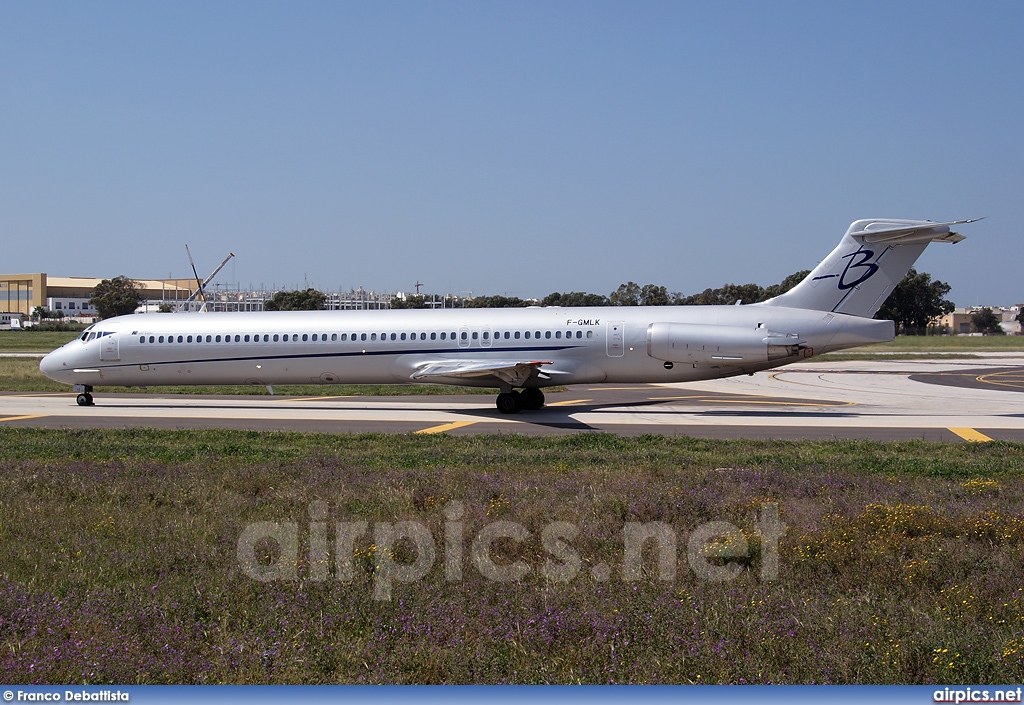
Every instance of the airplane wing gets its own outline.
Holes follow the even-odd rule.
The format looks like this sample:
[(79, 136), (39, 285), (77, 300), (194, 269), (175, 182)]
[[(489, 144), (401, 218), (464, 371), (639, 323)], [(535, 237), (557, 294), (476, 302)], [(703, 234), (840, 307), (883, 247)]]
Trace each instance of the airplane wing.
[(541, 366), (553, 364), (551, 361), (535, 361), (489, 360), (445, 360), (425, 362), (419, 365), (411, 377), (416, 380), (427, 380), (437, 378), (462, 378), (493, 377), (510, 385), (517, 386), (534, 377), (545, 380), (550, 379), (552, 374), (561, 374), (554, 370), (542, 371)]

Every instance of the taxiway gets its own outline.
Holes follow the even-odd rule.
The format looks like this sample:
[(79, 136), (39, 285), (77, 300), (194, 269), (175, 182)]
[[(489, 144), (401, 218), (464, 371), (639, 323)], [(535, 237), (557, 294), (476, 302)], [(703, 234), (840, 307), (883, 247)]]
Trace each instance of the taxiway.
[(1024, 356), (1000, 354), (963, 359), (877, 360), (842, 362), (807, 362), (747, 377), (677, 385), (577, 386), (548, 395), (548, 405), (541, 411), (505, 416), (495, 410), (491, 396), (321, 397), (106, 394), (97, 389), (95, 407), (78, 407), (71, 393), (0, 393), (0, 425), (57, 428), (119, 428), (132, 427), (261, 429), (334, 432), (458, 433), (512, 433), (543, 434), (600, 431), (626, 435), (655, 434), (782, 439), (859, 438), (879, 440), (983, 441), (990, 440), (1024, 441)]

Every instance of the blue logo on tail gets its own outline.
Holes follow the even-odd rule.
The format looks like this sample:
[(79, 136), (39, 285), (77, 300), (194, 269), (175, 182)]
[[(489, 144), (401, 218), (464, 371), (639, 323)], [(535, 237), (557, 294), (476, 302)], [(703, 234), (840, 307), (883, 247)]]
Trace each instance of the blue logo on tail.
[[(867, 261), (874, 257), (874, 251), (862, 248), (852, 253), (843, 256), (844, 259), (849, 259), (841, 275), (833, 274), (815, 277), (815, 281), (823, 279), (839, 277), (838, 287), (841, 290), (846, 290), (857, 286), (873, 276), (878, 271), (878, 264)], [(854, 281), (847, 281), (848, 276), (858, 276)]]

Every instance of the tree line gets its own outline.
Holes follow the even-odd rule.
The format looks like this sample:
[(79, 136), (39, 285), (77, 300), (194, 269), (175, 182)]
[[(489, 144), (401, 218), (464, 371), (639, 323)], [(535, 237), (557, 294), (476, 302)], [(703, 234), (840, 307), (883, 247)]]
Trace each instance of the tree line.
[[(465, 301), (464, 306), (468, 308), (498, 308), (539, 306), (622, 306), (721, 305), (750, 304), (769, 300), (790, 290), (809, 275), (810, 270), (801, 270), (784, 278), (781, 282), (764, 287), (754, 283), (742, 284), (729, 283), (717, 288), (708, 288), (699, 293), (687, 295), (676, 292), (669, 292), (665, 286), (650, 284), (641, 285), (631, 281), (621, 285), (607, 296), (584, 292), (553, 292), (537, 302), (514, 297), (498, 296), (481, 296)], [(939, 280), (933, 280), (930, 274), (912, 268), (894, 290), (875, 317), (896, 321), (898, 332), (904, 334), (924, 334), (934, 320), (954, 310), (954, 303), (945, 298), (952, 286)], [(425, 308), (426, 304), (422, 297), (408, 297), (402, 308)], [(986, 327), (975, 326), (980, 332), (992, 331), (990, 324)], [(986, 316), (979, 323), (991, 323)]]
[[(607, 295), (582, 292), (552, 292), (539, 301), (505, 296), (480, 296), (460, 301), (460, 305), (467, 308), (508, 308), (533, 306), (594, 307), (609, 306), (733, 305), (737, 303), (749, 304), (765, 301), (788, 291), (805, 278), (811, 270), (802, 270), (785, 277), (781, 282), (765, 287), (755, 284), (729, 284), (688, 295), (668, 291), (665, 286), (628, 281)], [(954, 310), (954, 304), (945, 298), (952, 288), (948, 283), (932, 279), (930, 274), (912, 268), (888, 298), (875, 317), (895, 321), (900, 334), (924, 334), (935, 319)], [(93, 290), (90, 302), (102, 318), (134, 312), (145, 298), (138, 283), (122, 275), (102, 282)], [(305, 290), (276, 292), (264, 305), (265, 310), (316, 310), (325, 308), (326, 294), (309, 287)], [(974, 327), (980, 332), (999, 334), (998, 317), (988, 309), (975, 315)], [(425, 295), (411, 295), (402, 300), (394, 299), (391, 308), (429, 308), (433, 302)], [(452, 299), (445, 299), (445, 306), (456, 304)]]

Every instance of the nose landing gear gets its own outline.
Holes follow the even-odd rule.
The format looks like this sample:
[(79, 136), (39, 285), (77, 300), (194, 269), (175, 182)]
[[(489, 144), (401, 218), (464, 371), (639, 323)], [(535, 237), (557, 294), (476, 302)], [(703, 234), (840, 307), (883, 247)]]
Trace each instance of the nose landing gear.
[(92, 394), (92, 387), (87, 385), (79, 387), (77, 384), (73, 391), (79, 392), (76, 399), (78, 406), (93, 406), (94, 402)]

